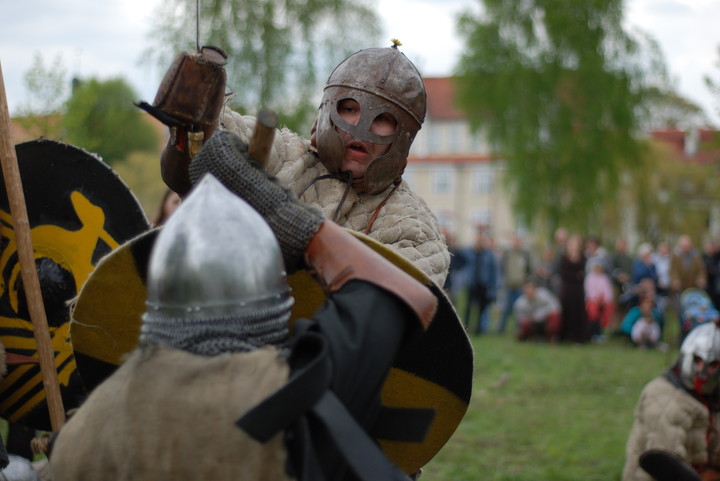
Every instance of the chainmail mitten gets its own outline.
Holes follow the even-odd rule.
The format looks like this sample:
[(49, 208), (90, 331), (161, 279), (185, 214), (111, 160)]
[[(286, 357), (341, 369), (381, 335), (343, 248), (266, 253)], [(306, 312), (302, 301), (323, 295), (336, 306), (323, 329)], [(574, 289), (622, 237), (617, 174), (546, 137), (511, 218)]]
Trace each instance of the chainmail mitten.
[(261, 214), (270, 226), (279, 242), (287, 271), (291, 273), (304, 266), (304, 253), (310, 241), (324, 220), (323, 215), (317, 210), (299, 201), (294, 194), (255, 162), (248, 158), (248, 146), (237, 135), (227, 131), (217, 131), (204, 145), (198, 154), (194, 156), (188, 170), (190, 180), (193, 185), (207, 173), (211, 173), (233, 192), (245, 200)]

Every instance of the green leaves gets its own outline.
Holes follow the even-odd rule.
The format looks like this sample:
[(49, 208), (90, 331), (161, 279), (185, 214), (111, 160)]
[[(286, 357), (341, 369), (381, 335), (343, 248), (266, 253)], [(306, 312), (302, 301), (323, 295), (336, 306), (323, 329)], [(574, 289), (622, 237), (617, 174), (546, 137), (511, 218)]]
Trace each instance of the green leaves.
[(560, 224), (583, 232), (599, 227), (599, 200), (614, 196), (621, 170), (638, 164), (642, 150), (636, 136), (639, 125), (638, 107), (642, 104), (643, 71), (632, 62), (638, 45), (622, 28), (622, 0), (557, 0), (553, 2), (484, 0), (485, 14), (477, 19), (466, 13), (458, 24), (468, 46), (458, 68), (459, 102), (470, 118), (472, 127), (485, 129), (497, 155), (507, 163), (508, 181), (513, 194), (515, 211), (529, 226), (534, 221), (548, 221), (552, 228)]
[(123, 159), (132, 151), (151, 151), (157, 148), (157, 136), (148, 123), (143, 121), (142, 113), (134, 104), (138, 96), (123, 78), (116, 78), (105, 81), (93, 79), (77, 83), (67, 104), (63, 124), (68, 142), (100, 155), (108, 164)]
[[(309, 115), (300, 115), (298, 110), (304, 110), (308, 104), (317, 104), (322, 85), (334, 67), (345, 57), (358, 49), (377, 46), (379, 19), (370, 7), (371, 1), (325, 0), (203, 0), (200, 4), (199, 33), (200, 45), (216, 45), (228, 53), (228, 88), (235, 95), (230, 104), (235, 108), (253, 113), (260, 108), (275, 109), (285, 121), (285, 117), (300, 118), (303, 124), (311, 123), (312, 108)], [(195, 0), (170, 0), (162, 4), (156, 16), (158, 22), (151, 36), (159, 47), (148, 52), (147, 58), (166, 69), (179, 51), (194, 50), (196, 41), (195, 16)], [(301, 125), (289, 126), (297, 129)]]

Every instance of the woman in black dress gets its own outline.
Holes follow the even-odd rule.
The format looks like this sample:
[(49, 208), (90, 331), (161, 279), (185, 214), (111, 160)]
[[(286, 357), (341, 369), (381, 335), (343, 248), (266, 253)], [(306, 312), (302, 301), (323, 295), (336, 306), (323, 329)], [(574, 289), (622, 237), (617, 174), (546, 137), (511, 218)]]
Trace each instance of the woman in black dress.
[(562, 322), (560, 332), (560, 340), (565, 342), (584, 343), (589, 341), (590, 333), (585, 307), (584, 279), (586, 258), (583, 252), (583, 245), (581, 237), (573, 234), (568, 240), (563, 254), (560, 259), (559, 272), (561, 280), (561, 294), (560, 298), (562, 310)]

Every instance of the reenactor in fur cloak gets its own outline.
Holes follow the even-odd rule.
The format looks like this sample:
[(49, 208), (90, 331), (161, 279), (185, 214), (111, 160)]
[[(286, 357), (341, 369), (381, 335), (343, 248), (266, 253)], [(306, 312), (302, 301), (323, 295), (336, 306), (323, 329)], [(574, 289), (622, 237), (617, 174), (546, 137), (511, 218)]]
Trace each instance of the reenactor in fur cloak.
[[(344, 227), (358, 231), (394, 249), (413, 263), (441, 287), (447, 275), (450, 257), (436, 218), (422, 199), (416, 195), (402, 179), (410, 147), (425, 118), (426, 94), (422, 78), (413, 64), (396, 47), (390, 48), (375, 48), (359, 51), (341, 62), (328, 78), (310, 141), (286, 129), (277, 130), (266, 169), (291, 190), (302, 201), (321, 210), (326, 216)], [(216, 129), (229, 130), (248, 143), (257, 119), (222, 108), (222, 95), (204, 94), (201, 99), (210, 99), (194, 112), (189, 112), (185, 104), (194, 102), (181, 102), (171, 98), (183, 90), (174, 86), (159, 89), (153, 108), (146, 105), (149, 111), (173, 126), (162, 160), (162, 174), (167, 185), (182, 195), (190, 186), (187, 173), (192, 147), (187, 132), (192, 123), (207, 139)], [(224, 183), (223, 172), (213, 172)], [(217, 80), (214, 91), (225, 84)], [(377, 130), (384, 123), (392, 128)], [(222, 112), (217, 119), (211, 112)], [(168, 120), (168, 114), (179, 121)], [(215, 102), (212, 108), (206, 105)]]

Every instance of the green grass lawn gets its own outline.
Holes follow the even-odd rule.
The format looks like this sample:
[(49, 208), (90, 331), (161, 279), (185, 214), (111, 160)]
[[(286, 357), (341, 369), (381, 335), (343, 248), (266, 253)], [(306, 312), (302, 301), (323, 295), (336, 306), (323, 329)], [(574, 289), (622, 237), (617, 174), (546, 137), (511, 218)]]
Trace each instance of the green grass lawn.
[(422, 479), (429, 481), (511, 480), (516, 481), (606, 481), (619, 480), (624, 462), (624, 449), (633, 419), (634, 406), (644, 385), (665, 370), (677, 357), (676, 332), (668, 328), (666, 339), (671, 340), (669, 351), (641, 350), (628, 346), (624, 339), (610, 338), (605, 344), (555, 345), (516, 342), (510, 335), (490, 335), (473, 339), (475, 366), (472, 399), (467, 413), (459, 428), (441, 452), (425, 467)]
[[(634, 406), (644, 385), (665, 370), (677, 357), (677, 329), (668, 328), (665, 334), (671, 348), (666, 352), (631, 348), (623, 339), (611, 338), (604, 344), (570, 345), (551, 345), (533, 342), (521, 343), (514, 340), (510, 333), (472, 338), (475, 355), (473, 393), (467, 414), (458, 429), (440, 453), (425, 467), (421, 480), (432, 481), (619, 481), (624, 461), (624, 448), (633, 418)], [(677, 321), (668, 318), (668, 326), (677, 327)], [(0, 433), (5, 435), (6, 426), (0, 423)]]

